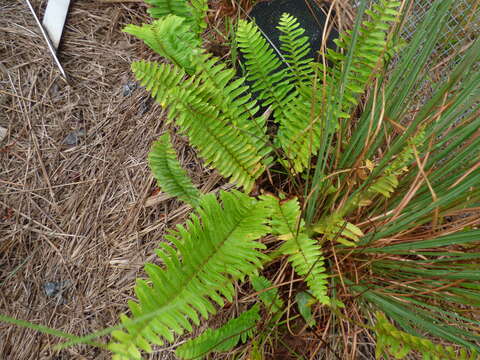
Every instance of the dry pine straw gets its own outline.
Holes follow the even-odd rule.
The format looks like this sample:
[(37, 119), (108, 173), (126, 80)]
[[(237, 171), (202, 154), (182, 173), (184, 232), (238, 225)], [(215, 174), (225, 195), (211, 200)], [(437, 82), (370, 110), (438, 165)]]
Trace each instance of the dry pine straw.
[[(141, 275), (143, 262), (154, 260), (153, 250), (166, 229), (176, 223), (182, 222), (188, 210), (175, 201), (154, 197), (156, 186), (147, 168), (146, 155), (152, 142), (164, 131), (161, 108), (150, 101), (144, 89), (136, 89), (131, 96), (123, 96), (123, 86), (134, 79), (129, 68), (131, 60), (155, 57), (140, 41), (120, 31), (125, 24), (148, 21), (143, 3), (101, 3), (94, 1), (72, 2), (60, 50), (60, 59), (71, 79), (71, 87), (61, 81), (25, 2), (1, 1), (0, 7), (0, 125), (7, 129), (7, 136), (0, 144), (0, 313), (79, 335), (86, 334), (114, 324), (119, 313), (126, 310), (126, 300), (131, 298), (135, 278)], [(79, 346), (56, 353), (50, 348), (58, 339), (25, 329), (0, 323), (0, 359), (108, 359), (108, 353), (84, 346)], [(218, 177), (201, 169), (193, 152), (186, 145), (185, 139), (176, 137), (176, 146), (183, 162), (198, 185), (209, 191), (217, 185)], [(64, 304), (45, 294), (44, 283), (53, 281), (69, 281)], [(83, 128), (87, 132), (76, 146), (63, 145), (66, 135)], [(33, 1), (34, 8), (41, 14), (47, 1)], [(165, 351), (151, 357), (158, 359), (172, 358), (171, 352)]]

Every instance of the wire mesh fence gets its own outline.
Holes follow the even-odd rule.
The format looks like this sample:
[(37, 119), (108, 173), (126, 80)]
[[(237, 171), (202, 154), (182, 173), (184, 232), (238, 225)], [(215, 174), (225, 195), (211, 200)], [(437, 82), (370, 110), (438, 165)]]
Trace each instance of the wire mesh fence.
[[(434, 55), (437, 61), (446, 61), (456, 58), (461, 59), (465, 51), (468, 47), (480, 34), (480, 0), (456, 0), (450, 12), (449, 18), (444, 31), (439, 40)], [(414, 0), (412, 9), (405, 25), (403, 35), (406, 40), (410, 39), (413, 35), (417, 27), (423, 20), (435, 0)], [(353, 7), (359, 6), (360, 0), (353, 0)], [(377, 0), (369, 0), (373, 2)]]
[[(451, 9), (447, 23), (443, 33), (440, 37), (434, 55), (438, 62), (442, 61), (447, 62), (450, 60), (460, 60), (463, 56), (464, 52), (480, 33), (480, 0), (457, 0)], [(407, 39), (412, 36), (418, 24), (424, 19), (425, 15), (435, 0), (414, 0), (413, 8), (405, 26), (404, 35)]]

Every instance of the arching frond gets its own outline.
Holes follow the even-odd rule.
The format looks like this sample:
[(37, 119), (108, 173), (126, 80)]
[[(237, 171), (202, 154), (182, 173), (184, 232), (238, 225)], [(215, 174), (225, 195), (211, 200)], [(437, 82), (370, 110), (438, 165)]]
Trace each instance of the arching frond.
[(163, 107), (165, 107), (173, 101), (170, 93), (172, 89), (180, 85), (181, 82), (185, 76), (185, 71), (178, 67), (173, 67), (168, 64), (160, 64), (152, 62), (143, 61), (133, 62), (131, 66), (132, 71), (135, 75), (140, 84), (146, 88), (146, 90), (150, 92), (152, 97)]
[[(210, 81), (206, 81), (204, 77), (194, 77), (182, 82), (175, 82), (182, 71), (174, 66), (167, 67), (146, 62), (133, 63), (132, 68), (138, 79), (152, 91), (152, 95), (163, 105), (169, 105), (169, 119), (175, 121), (183, 132), (188, 135), (191, 144), (199, 150), (201, 157), (216, 168), (221, 175), (230, 178), (232, 182), (244, 187), (247, 192), (252, 189), (255, 181), (264, 171), (265, 166), (262, 162), (262, 155), (266, 154), (265, 149), (259, 148), (261, 141), (240, 129), (225, 111), (220, 103), (213, 101), (217, 93)], [(241, 88), (241, 82), (237, 82), (226, 92), (231, 95), (236, 91), (234, 87)], [(221, 77), (225, 75), (222, 71), (212, 70), (217, 72), (217, 76)]]
[(195, 207), (199, 202), (201, 195), (200, 191), (194, 186), (191, 180), (186, 173), (181, 167), (176, 157), (176, 153), (170, 142), (170, 136), (166, 132), (158, 141), (154, 143), (151, 150), (148, 155), (148, 160), (150, 168), (159, 185), (161, 190)]
[(317, 241), (309, 237), (305, 231), (299, 204), (296, 198), (283, 202), (271, 197), (263, 197), (263, 200), (267, 202), (272, 207), (273, 211), (271, 223), (272, 230), (272, 234), (276, 235), (285, 242), (281, 246), (280, 250), (283, 254), (287, 255), (293, 267), (298, 274), (305, 277), (305, 280), (311, 292), (321, 304), (330, 305), (330, 299), (328, 295), (327, 282), (328, 275), (325, 273), (324, 260), (320, 246)]
[(174, 15), (167, 15), (155, 21), (151, 24), (144, 24), (143, 26), (127, 25), (124, 29), (124, 31), (135, 36), (143, 41), (158, 54), (168, 59), (174, 64), (180, 67), (189, 73), (193, 73), (192, 58), (196, 50), (201, 43), (198, 37), (192, 31), (187, 21), (182, 17)]
[(229, 121), (231, 126), (239, 130), (242, 134), (247, 136), (252, 145), (256, 148), (257, 153), (262, 156), (262, 162), (267, 166), (271, 161), (269, 155), (272, 151), (268, 141), (266, 122), (266, 118), (262, 116), (256, 117), (259, 107), (256, 101), (252, 99), (248, 86), (244, 85), (245, 79), (241, 78), (236, 79), (237, 75), (233, 69), (229, 69), (215, 57), (207, 53), (199, 54), (195, 57), (195, 63), (197, 67), (196, 74), (205, 84), (209, 84), (209, 93), (210, 97), (208, 101), (218, 107), (223, 114)]
[[(352, 58), (351, 69), (348, 75), (343, 95), (345, 101), (340, 109), (335, 109), (336, 112), (348, 113), (352, 106), (356, 106), (358, 103), (359, 95), (363, 93), (370, 81), (379, 75), (379, 70), (383, 70), (383, 62), (385, 58), (385, 53), (387, 49), (387, 35), (390, 28), (390, 23), (397, 21), (398, 10), (402, 2), (389, 0), (380, 0), (377, 4), (373, 5), (373, 10), (368, 10), (365, 12), (369, 15), (369, 19), (364, 21), (355, 46)], [(333, 63), (333, 68), (321, 68), (330, 74), (329, 79), (332, 86), (336, 86), (339, 82), (341, 76), (342, 68), (345, 64), (346, 54), (351, 46), (351, 32), (348, 31), (343, 34), (335, 42), (339, 49), (338, 51), (331, 49), (327, 49), (327, 59)]]
[(116, 331), (112, 333), (115, 340), (108, 348), (116, 354), (115, 359), (140, 359), (140, 349), (150, 352), (152, 343), (162, 345), (165, 340), (173, 341), (175, 334), (181, 334), (192, 329), (191, 322), (198, 325), (200, 316), (207, 318), (216, 311), (214, 304), (224, 306), (224, 299), (232, 300), (234, 292), (233, 282), (254, 274), (262, 265), (262, 260), (266, 257), (258, 250), (266, 247), (257, 240), (269, 232), (269, 228), (266, 223), (271, 212), (264, 201), (257, 201), (237, 191), (220, 193), (221, 202), (212, 194), (203, 195), (197, 208), (197, 214), (192, 214), (185, 227), (178, 227), (177, 231), (165, 237), (175, 245), (176, 251), (165, 243), (161, 243), (162, 249), (156, 252), (165, 264), (164, 268), (154, 264), (146, 264), (145, 270), (149, 277), (148, 281), (138, 280), (135, 290), (138, 302), (129, 302), (132, 318), (123, 315), (121, 319), (126, 331)]
[(187, 342), (176, 349), (175, 354), (183, 359), (200, 359), (212, 352), (222, 352), (230, 350), (237, 345), (239, 341), (244, 342), (253, 335), (257, 323), (260, 319), (259, 311), (260, 307), (258, 303), (250, 309), (244, 312), (236, 318), (230, 320), (220, 328), (214, 330), (209, 328), (199, 336)]

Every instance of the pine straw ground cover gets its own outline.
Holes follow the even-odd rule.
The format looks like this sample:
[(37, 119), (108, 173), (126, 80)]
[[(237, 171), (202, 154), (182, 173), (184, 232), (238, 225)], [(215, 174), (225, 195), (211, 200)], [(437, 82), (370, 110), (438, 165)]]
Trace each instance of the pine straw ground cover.
[[(7, 129), (7, 136), (0, 144), (0, 313), (79, 335), (88, 333), (113, 324), (121, 311), (126, 311), (126, 301), (131, 294), (134, 281), (166, 228), (182, 220), (188, 209), (155, 195), (156, 187), (146, 164), (146, 155), (152, 143), (162, 131), (161, 109), (151, 101), (143, 89), (137, 89), (129, 96), (124, 96), (124, 85), (133, 80), (129, 65), (134, 58), (151, 56), (143, 44), (120, 31), (126, 24), (145, 22), (145, 5), (137, 3), (100, 3), (96, 1), (72, 2), (59, 54), (62, 63), (71, 80), (71, 87), (61, 81), (25, 2), (3, 1), (0, 6), (0, 126)], [(0, 323), (0, 359), (99, 359), (108, 357), (95, 349), (79, 346), (54, 355), (50, 345), (59, 342), (57, 338), (43, 335), (35, 331)], [(214, 187), (218, 178), (202, 170), (183, 138), (177, 138), (178, 147), (196, 182), (207, 189)], [(66, 282), (62, 298), (46, 296), (44, 285), (49, 282)], [(77, 145), (66, 145), (64, 140), (71, 132), (86, 130)], [(42, 14), (47, 1), (34, 1), (33, 6)]]

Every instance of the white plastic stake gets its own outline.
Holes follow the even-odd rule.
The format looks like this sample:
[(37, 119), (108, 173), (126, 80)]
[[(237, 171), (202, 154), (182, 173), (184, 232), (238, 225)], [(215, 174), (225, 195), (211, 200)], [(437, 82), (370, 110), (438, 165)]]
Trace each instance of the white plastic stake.
[(43, 20), (43, 25), (47, 32), (50, 40), (54, 48), (58, 49), (68, 11), (70, 0), (49, 0), (46, 8)]

